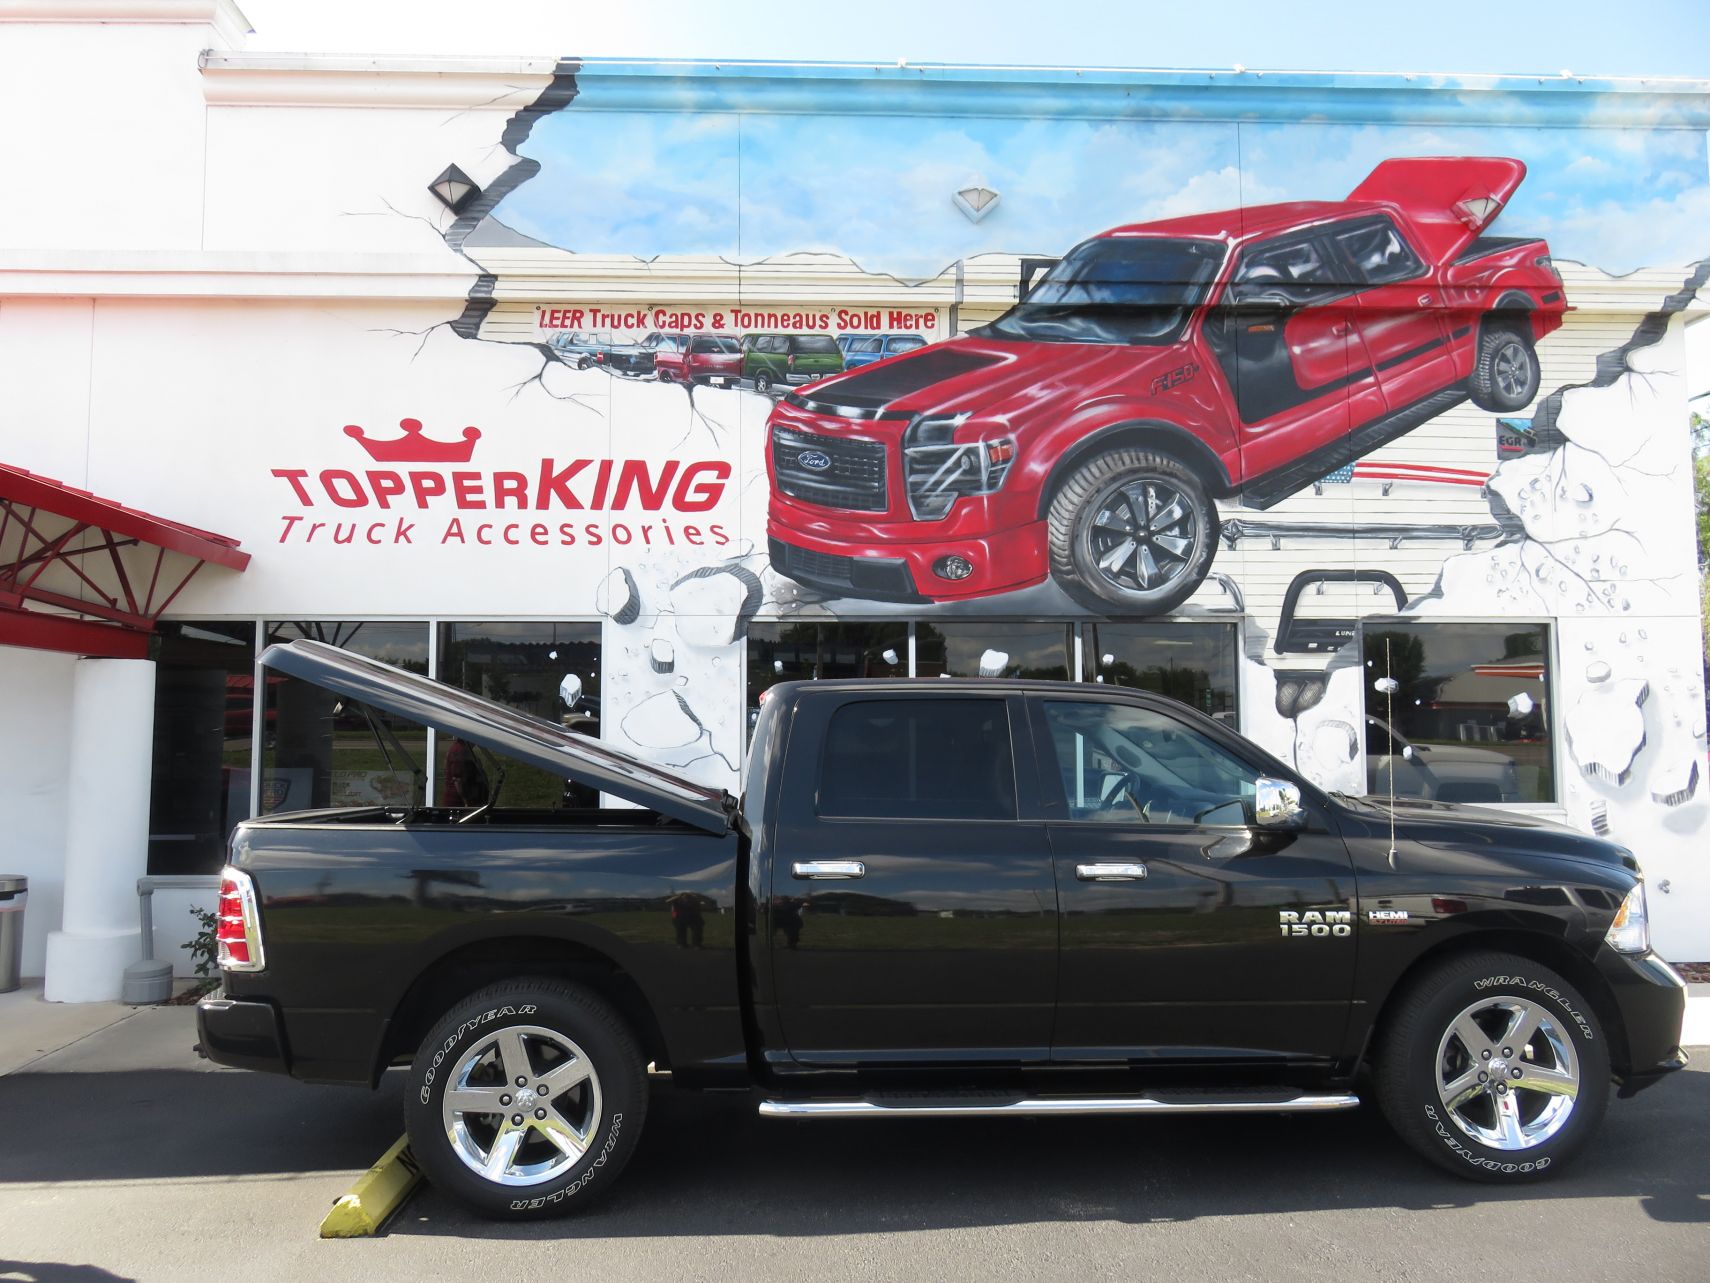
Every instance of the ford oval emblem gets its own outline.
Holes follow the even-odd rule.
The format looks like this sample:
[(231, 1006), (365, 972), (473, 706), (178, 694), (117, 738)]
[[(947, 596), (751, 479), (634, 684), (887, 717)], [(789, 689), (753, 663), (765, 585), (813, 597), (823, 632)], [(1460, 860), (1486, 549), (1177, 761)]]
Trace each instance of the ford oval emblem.
[(802, 451), (796, 457), (798, 464), (807, 469), (819, 472), (825, 471), (830, 468), (832, 461), (828, 455), (822, 451), (810, 449)]

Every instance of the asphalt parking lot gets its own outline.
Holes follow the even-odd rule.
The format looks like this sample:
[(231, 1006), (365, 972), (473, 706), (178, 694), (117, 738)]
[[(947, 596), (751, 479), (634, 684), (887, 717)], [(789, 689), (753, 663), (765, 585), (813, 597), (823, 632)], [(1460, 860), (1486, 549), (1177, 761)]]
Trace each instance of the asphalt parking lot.
[(1258, 1279), (1531, 1277), (1702, 1280), (1710, 1276), (1710, 1051), (1699, 1051), (1697, 1067), (1631, 1101), (1615, 1102), (1596, 1147), (1565, 1176), (1521, 1191), (1496, 1191), (1438, 1174), (1401, 1149), (1374, 1110), (1296, 1118), (783, 1122), (757, 1118), (746, 1100), (684, 1096), (659, 1083), (641, 1148), (612, 1199), (578, 1218), (513, 1227), (476, 1220), (424, 1185), (378, 1239), (319, 1241), (315, 1229), (331, 1203), (400, 1133), (399, 1083), (374, 1094), (210, 1068), (191, 1055), (192, 1012), (161, 1007), (136, 1014), (0, 1080), (0, 1279), (425, 1279), (450, 1275), (634, 1279)]

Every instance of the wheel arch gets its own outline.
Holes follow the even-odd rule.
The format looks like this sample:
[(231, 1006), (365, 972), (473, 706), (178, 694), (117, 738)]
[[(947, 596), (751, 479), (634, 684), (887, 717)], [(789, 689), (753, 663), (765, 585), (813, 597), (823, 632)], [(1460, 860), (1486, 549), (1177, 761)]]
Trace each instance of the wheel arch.
[(1522, 290), (1510, 289), (1502, 293), (1480, 319), (1479, 328), (1480, 337), (1491, 328), (1498, 327), (1508, 328), (1520, 324), (1524, 324), (1528, 337), (1536, 340), (1535, 328), (1531, 322), (1531, 314), (1537, 310), (1537, 305), (1531, 295)]
[(1057, 458), (1040, 493), (1036, 516), (1045, 518), (1056, 495), (1068, 477), (1088, 458), (1111, 448), (1131, 447), (1153, 449), (1169, 454), (1194, 470), (1214, 497), (1225, 497), (1233, 492), (1233, 486), (1221, 459), (1202, 439), (1181, 426), (1167, 422), (1140, 420), (1111, 425), (1097, 430), (1078, 440)]
[(1558, 936), (1541, 930), (1512, 929), (1467, 931), (1447, 938), (1422, 951), (1394, 981), (1370, 1024), (1360, 1062), (1366, 1062), (1385, 1025), (1424, 975), (1441, 963), (1466, 954), (1482, 952), (1509, 953), (1555, 970), (1581, 993), (1591, 1007), (1608, 1045), (1612, 1070), (1619, 1076), (1630, 1069), (1630, 1054), (1626, 1032), (1612, 990), (1587, 957)]
[(538, 976), (585, 986), (610, 1002), (629, 1026), (648, 1059), (665, 1068), (669, 1063), (667, 1046), (652, 1004), (638, 983), (611, 956), (586, 944), (553, 936), (524, 934), (486, 937), (461, 944), (441, 954), (411, 982), (390, 1013), (377, 1048), (371, 1077), (374, 1084), (395, 1060), (409, 1057), (434, 1025), (452, 1006), (488, 985), (501, 981)]

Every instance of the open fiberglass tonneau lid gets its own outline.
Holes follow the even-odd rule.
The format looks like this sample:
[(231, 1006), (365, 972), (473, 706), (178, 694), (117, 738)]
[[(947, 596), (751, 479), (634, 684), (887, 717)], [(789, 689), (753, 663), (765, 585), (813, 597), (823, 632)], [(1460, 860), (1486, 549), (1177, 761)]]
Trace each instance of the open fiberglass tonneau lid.
[(696, 784), (666, 770), (614, 750), (593, 739), (441, 683), (350, 652), (324, 642), (301, 640), (270, 646), (260, 658), (263, 666), (304, 680), (368, 706), (435, 729), (716, 834), (726, 832), (731, 824), (725, 791)]

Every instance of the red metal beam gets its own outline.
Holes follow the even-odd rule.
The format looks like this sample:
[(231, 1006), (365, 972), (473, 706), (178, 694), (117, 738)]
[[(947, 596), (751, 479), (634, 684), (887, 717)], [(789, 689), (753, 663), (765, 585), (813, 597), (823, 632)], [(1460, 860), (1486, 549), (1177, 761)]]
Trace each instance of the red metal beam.
[(150, 635), (140, 630), (86, 620), (17, 609), (0, 604), (0, 645), (49, 650), (103, 658), (126, 658), (139, 659), (147, 657)]
[(246, 568), (250, 555), (240, 550), (236, 540), (158, 517), (26, 471), (0, 464), (0, 499), (36, 507), (120, 536), (135, 538), (201, 560), (238, 570)]

